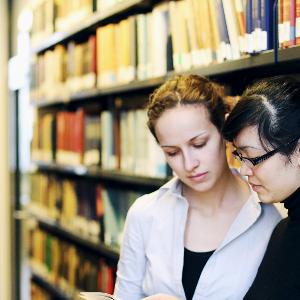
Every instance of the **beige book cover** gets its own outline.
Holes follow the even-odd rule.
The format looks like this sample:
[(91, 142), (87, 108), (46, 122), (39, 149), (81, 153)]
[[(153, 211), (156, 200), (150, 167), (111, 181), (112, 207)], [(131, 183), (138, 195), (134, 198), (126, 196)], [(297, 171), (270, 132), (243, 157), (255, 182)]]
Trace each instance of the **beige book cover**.
[(114, 296), (110, 294), (98, 292), (81, 292), (79, 296), (80, 296), (81, 299), (90, 300), (121, 300), (121, 299)]

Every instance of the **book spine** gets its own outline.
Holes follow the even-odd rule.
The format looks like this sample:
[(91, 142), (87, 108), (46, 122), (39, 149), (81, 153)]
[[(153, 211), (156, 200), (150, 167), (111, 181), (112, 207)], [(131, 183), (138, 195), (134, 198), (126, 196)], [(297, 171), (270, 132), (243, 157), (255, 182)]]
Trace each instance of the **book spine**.
[[(269, 29), (269, 25), (268, 27), (269, 22), (268, 17), (269, 19), (269, 15), (267, 10), (271, 8), (269, 7), (268, 6), (268, 1), (266, 0), (261, 0), (261, 30), (262, 28), (261, 37), (261, 49), (262, 51), (267, 50), (269, 46), (268, 43)], [(271, 9), (272, 10), (273, 10), (272, 6)]]
[(296, 0), (290, 0), (290, 33), (289, 46), (291, 46), (296, 45)]
[(55, 288), (59, 289), (67, 294), (73, 299), (78, 298), (78, 290), (92, 291), (101, 290), (107, 293), (113, 293), (113, 289), (116, 276), (116, 267), (115, 263), (108, 262), (104, 259), (90, 253), (81, 248), (63, 240), (41, 229), (35, 228), (30, 231), (30, 239), (29, 243), (30, 249), (31, 266), (34, 272), (50, 283)]
[(299, 45), (300, 43), (300, 0), (296, 0), (296, 17), (295, 15), (296, 19), (296, 44)]
[(245, 20), (245, 13), (243, 5), (242, 0), (235, 0), (235, 10), (237, 19), (239, 36), (239, 41), (241, 52), (246, 52), (245, 33), (246, 35)]
[(283, 42), (282, 44), (283, 48), (289, 47), (290, 45), (290, 33), (291, 25), (290, 6), (290, 0), (282, 0), (283, 4)]
[(227, 23), (225, 17), (223, 5), (222, 0), (215, 0), (215, 4), (217, 15), (217, 20), (218, 28), (220, 33), (221, 49), (221, 56), (225, 59), (232, 59), (232, 53), (229, 39)]
[(236, 16), (235, 17), (234, 3), (231, 1), (222, 0), (224, 11), (227, 27), (228, 32), (230, 41), (230, 45), (232, 50), (232, 58), (235, 59), (240, 58), (240, 51), (238, 39), (238, 30)]

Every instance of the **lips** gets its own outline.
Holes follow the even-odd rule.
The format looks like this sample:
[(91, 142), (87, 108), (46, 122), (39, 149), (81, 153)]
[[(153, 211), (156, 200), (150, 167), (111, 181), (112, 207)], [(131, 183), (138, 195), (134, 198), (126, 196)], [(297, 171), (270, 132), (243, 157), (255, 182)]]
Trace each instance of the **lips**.
[(255, 184), (255, 183), (250, 182), (248, 183), (252, 186), (261, 186), (259, 184)]
[(255, 184), (249, 182), (249, 183), (251, 187), (254, 191), (257, 191), (263, 186)]
[(189, 179), (195, 181), (199, 182), (204, 180), (206, 176), (206, 174), (209, 172), (204, 172), (202, 173), (198, 173), (194, 175), (188, 176)]
[(195, 178), (200, 177), (208, 173), (206, 172), (202, 172), (204, 173), (200, 173), (193, 175), (187, 177), (191, 178)]

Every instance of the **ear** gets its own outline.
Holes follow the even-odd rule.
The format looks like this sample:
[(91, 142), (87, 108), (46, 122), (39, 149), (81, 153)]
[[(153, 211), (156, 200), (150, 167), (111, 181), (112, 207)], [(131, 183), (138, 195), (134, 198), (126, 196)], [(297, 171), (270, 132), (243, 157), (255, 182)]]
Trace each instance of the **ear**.
[(298, 142), (298, 145), (296, 147), (295, 154), (298, 167), (300, 168), (300, 142)]

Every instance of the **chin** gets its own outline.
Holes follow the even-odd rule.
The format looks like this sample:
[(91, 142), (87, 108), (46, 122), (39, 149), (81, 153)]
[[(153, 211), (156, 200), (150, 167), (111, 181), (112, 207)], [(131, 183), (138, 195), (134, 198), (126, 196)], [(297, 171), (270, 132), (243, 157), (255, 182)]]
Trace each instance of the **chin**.
[(273, 195), (265, 194), (257, 193), (259, 198), (262, 203), (269, 204), (280, 202), (280, 200), (274, 199), (275, 198), (271, 196)]
[(213, 188), (213, 183), (210, 181), (204, 181), (206, 182), (198, 183), (185, 182), (186, 185), (190, 188), (197, 192), (207, 192)]

